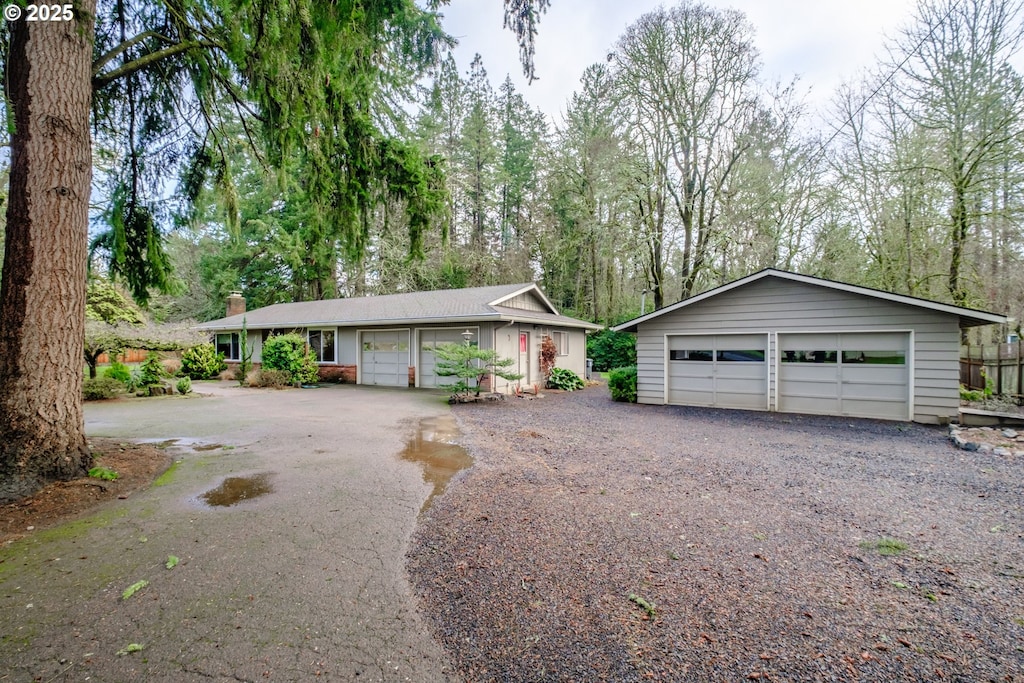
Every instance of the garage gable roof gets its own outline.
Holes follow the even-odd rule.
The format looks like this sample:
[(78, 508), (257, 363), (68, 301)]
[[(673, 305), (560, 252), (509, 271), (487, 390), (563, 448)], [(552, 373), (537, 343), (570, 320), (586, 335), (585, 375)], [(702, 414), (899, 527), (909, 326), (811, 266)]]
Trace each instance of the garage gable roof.
[[(196, 328), (208, 330), (228, 330), (241, 329), (244, 317), (248, 329), (324, 326), (351, 326), (365, 324), (466, 322), (490, 319), (545, 323), (596, 330), (601, 326), (560, 315), (554, 306), (534, 282), (460, 289), (439, 290), (375, 296), (276, 304), (200, 324)], [(540, 310), (530, 310), (509, 306), (526, 294)]]
[(898, 294), (851, 284), (769, 268), (670, 305), (612, 328), (617, 331), (636, 332), (639, 325), (671, 312), (687, 307), (726, 292), (768, 277), (783, 279), (836, 290), (887, 301), (926, 309), (957, 316), (961, 327), (968, 327), (1007, 322), (1006, 316), (974, 309), (961, 307), (921, 298)]

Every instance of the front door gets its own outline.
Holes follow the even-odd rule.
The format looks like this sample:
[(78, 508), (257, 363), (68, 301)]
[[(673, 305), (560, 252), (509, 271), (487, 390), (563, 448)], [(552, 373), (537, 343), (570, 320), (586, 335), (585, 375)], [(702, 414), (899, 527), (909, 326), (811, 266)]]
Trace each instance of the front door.
[(519, 373), (523, 375), (521, 382), (527, 385), (532, 383), (530, 368), (530, 333), (521, 331), (519, 335)]

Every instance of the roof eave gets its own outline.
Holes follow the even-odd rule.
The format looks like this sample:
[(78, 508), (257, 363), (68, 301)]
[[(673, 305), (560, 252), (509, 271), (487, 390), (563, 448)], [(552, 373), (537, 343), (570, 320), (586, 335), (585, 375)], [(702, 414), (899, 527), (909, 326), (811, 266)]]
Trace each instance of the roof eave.
[[(247, 322), (247, 328), (251, 330), (264, 329), (327, 327), (331, 326), (342, 327), (430, 324), (441, 322), (452, 322), (456, 323), (471, 322), (483, 322), (501, 319), (497, 313), (454, 316), (425, 316), (414, 318), (366, 319), (347, 320), (343, 321), (335, 320), (330, 320), (255, 322)], [(243, 327), (240, 323), (218, 324), (217, 320), (195, 326), (197, 329), (216, 330), (239, 330)]]

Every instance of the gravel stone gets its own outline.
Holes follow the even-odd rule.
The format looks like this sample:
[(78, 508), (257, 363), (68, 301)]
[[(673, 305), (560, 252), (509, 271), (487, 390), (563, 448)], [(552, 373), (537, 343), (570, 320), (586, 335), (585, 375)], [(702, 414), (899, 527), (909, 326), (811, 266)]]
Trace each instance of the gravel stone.
[(1024, 481), (1019, 460), (956, 450), (943, 430), (913, 424), (767, 413), (612, 403), (604, 386), (535, 400), (455, 407), (464, 443), (476, 460), (424, 514), (411, 543), (407, 568), (428, 622), (467, 681), (848, 681), (1024, 681)]

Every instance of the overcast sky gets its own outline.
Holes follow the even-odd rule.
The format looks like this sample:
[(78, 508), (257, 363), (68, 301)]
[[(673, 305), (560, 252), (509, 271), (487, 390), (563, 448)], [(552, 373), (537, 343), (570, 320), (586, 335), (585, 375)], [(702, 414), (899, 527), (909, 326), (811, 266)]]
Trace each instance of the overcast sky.
[[(518, 61), (518, 48), (513, 33), (502, 29), (503, 3), (499, 0), (453, 0), (443, 9), (445, 29), (460, 41), (454, 55), (464, 76), (475, 53), (480, 53), (492, 84), (496, 89), (508, 72), (525, 99), (560, 124), (566, 101), (577, 88), (582, 71), (591, 64), (603, 60), (625, 28), (646, 12), (670, 3), (653, 0), (552, 0), (551, 7), (541, 20), (536, 48), (536, 68), (539, 80), (527, 86)], [(801, 86), (812, 90), (807, 102), (816, 110), (826, 106), (836, 87), (874, 65), (884, 53), (885, 36), (892, 36), (911, 20), (915, 0), (704, 0), (708, 6), (741, 10), (756, 29), (755, 42), (762, 56), (764, 82), (787, 81), (798, 74)]]

